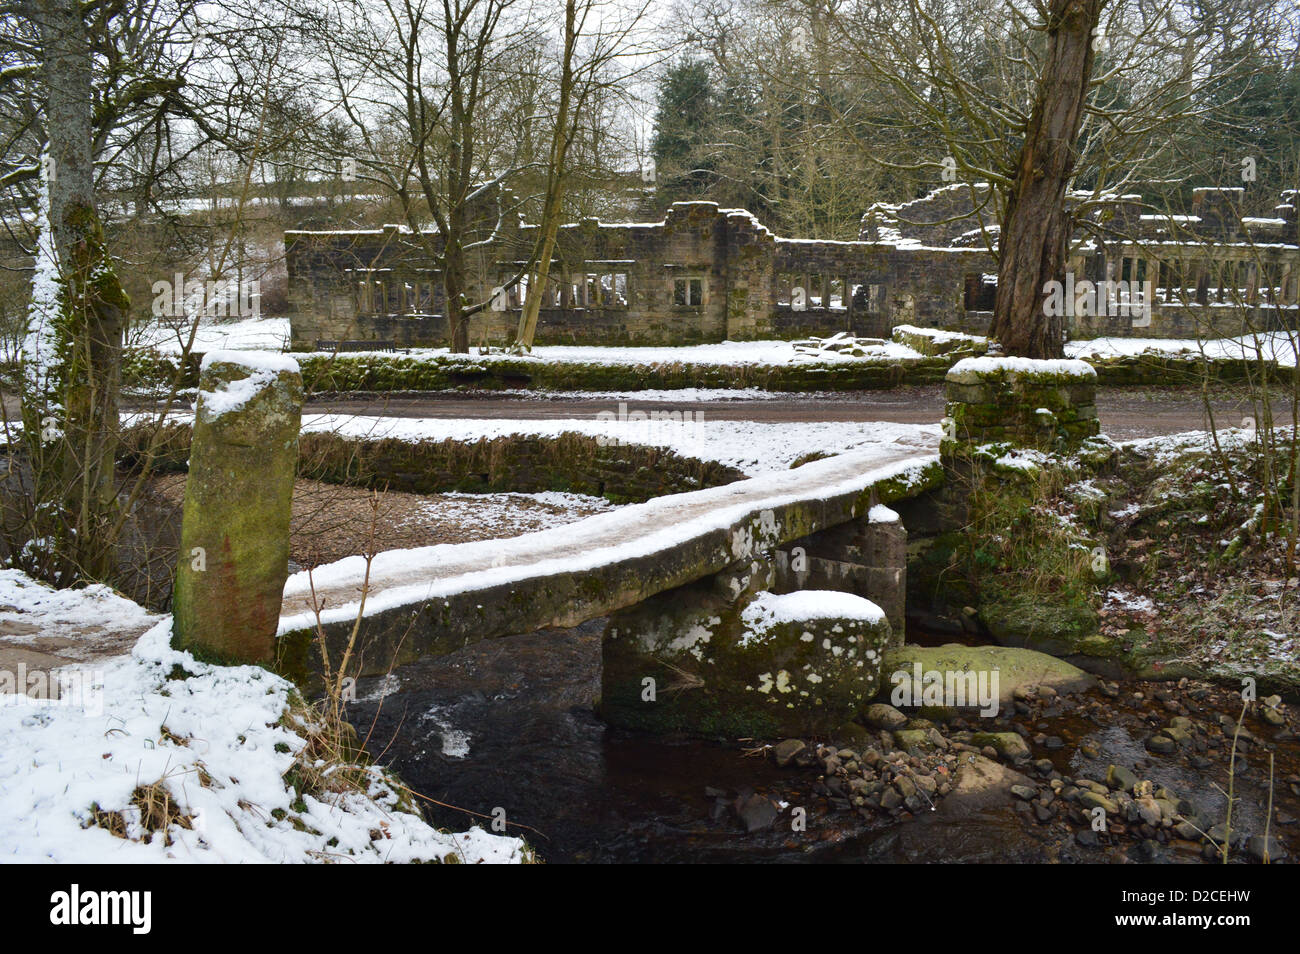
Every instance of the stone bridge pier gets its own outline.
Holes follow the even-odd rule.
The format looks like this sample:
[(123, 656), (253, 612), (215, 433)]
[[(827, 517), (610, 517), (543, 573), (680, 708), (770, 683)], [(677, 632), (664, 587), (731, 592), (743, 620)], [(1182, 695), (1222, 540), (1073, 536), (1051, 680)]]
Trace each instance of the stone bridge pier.
[(883, 652), (902, 643), (905, 604), (907, 533), (896, 512), (876, 504), (865, 515), (770, 548), (760, 548), (719, 573), (661, 593), (610, 615), (604, 634), (601, 715), (610, 724), (641, 730), (739, 737), (764, 737), (833, 731), (860, 711), (879, 690)]

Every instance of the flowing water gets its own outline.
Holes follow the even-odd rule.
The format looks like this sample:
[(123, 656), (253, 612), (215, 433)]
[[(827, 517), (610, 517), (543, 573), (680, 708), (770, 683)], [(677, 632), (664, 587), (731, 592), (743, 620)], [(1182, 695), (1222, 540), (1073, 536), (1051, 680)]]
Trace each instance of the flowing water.
[[(349, 716), (378, 760), (397, 769), (411, 788), (450, 807), (430, 806), (432, 820), (444, 827), (488, 826), (495, 810), (503, 809), (512, 834), (523, 834), (546, 862), (876, 861), (881, 862), (1023, 862), (1112, 860), (1102, 852), (1076, 847), (1071, 828), (1038, 824), (1006, 798), (952, 812), (942, 800), (939, 809), (905, 821), (832, 811), (812, 789), (817, 775), (811, 770), (783, 770), (737, 743), (647, 738), (606, 727), (591, 709), (599, 688), (601, 619), (578, 627), (482, 642), (449, 656), (422, 660), (384, 679), (362, 680)], [(1214, 784), (1226, 785), (1226, 768), (1216, 765), (1199, 774), (1181, 762), (1151, 756), (1141, 743), (1152, 727), (1152, 712), (1126, 701), (1128, 692), (1106, 701), (1106, 718), (1073, 706), (1025, 728), (1061, 737), (1062, 748), (1034, 747), (1034, 758), (1050, 758), (1062, 774), (1103, 778), (1107, 764), (1148, 760), (1145, 776), (1195, 801), (1202, 812), (1219, 813), (1224, 801)], [(748, 834), (733, 812), (719, 809), (721, 791), (729, 798), (752, 791), (772, 795), (789, 804), (807, 806), (807, 831), (795, 833), (784, 815), (772, 829)], [(1119, 848), (1134, 860), (1196, 861), (1196, 846), (1170, 847), (1132, 842)], [(1267, 791), (1243, 782), (1237, 816), (1247, 831), (1261, 832)], [(1278, 747), (1277, 777), (1300, 771), (1296, 746)], [(1292, 815), (1300, 815), (1300, 800), (1279, 782), (1277, 805)], [(1096, 759), (1084, 759), (1077, 747), (1086, 738), (1101, 749)], [(1296, 828), (1273, 831), (1293, 840)]]

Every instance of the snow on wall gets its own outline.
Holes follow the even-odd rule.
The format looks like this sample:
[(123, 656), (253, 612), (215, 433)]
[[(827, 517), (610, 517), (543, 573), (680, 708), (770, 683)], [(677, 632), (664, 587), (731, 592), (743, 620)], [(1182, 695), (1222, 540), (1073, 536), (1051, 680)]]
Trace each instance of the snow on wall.
[(50, 184), (47, 174), (48, 162), (42, 161), (36, 230), (37, 242), (31, 297), (26, 331), (21, 348), (24, 384), (28, 394), (39, 397), (42, 401), (41, 416), (45, 424), (42, 428), (42, 442), (48, 444), (62, 439), (64, 412), (59, 397), (61, 389), (58, 384), (62, 376), (58, 326), (62, 294), (57, 256), (50, 219)]
[(966, 358), (958, 362), (950, 369), (949, 374), (955, 376), (965, 373), (980, 375), (1008, 371), (1013, 373), (1034, 374), (1047, 374), (1080, 378), (1096, 378), (1096, 370), (1083, 360), (1069, 359), (1033, 359), (1018, 357), (995, 357), (983, 356)]

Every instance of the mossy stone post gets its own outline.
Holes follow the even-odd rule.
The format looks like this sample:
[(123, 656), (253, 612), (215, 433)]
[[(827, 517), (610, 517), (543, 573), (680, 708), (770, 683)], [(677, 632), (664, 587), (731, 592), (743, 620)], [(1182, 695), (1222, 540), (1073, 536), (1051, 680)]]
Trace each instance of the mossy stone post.
[(297, 461), (303, 390), (297, 362), (286, 356), (244, 352), (211, 352), (202, 363), (183, 513), (181, 544), (173, 602), (175, 645), (223, 662), (266, 663), (273, 661), (283, 590), (288, 573), (290, 512)]
[(960, 360), (946, 375), (946, 415), (951, 424), (946, 425), (945, 443), (985, 444), (1004, 443), (1047, 450), (1072, 449), (1101, 432), (1095, 404), (1096, 372), (1088, 363), (1076, 360), (1039, 360), (1005, 357), (977, 357)]
[(1073, 451), (1101, 432), (1095, 404), (1097, 373), (1089, 363), (1077, 360), (1038, 360), (1013, 357), (977, 357), (960, 359), (946, 375), (946, 405), (940, 449), (946, 479), (943, 489), (935, 496), (934, 505), (939, 512), (937, 523), (949, 531), (969, 524), (972, 494), (990, 482), (1022, 481), (1027, 473), (997, 463), (1010, 448), (1023, 447), (1046, 451)]

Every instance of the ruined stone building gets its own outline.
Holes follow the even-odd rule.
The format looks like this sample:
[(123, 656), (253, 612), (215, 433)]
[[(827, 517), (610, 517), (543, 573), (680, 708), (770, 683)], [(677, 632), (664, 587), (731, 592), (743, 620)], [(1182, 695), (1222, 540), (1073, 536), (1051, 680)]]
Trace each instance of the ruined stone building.
[[(510, 222), (476, 250), (475, 278), (480, 298), (493, 304), (470, 320), (470, 343), (507, 344), (514, 333), (524, 295), (543, 294), (536, 344), (669, 345), (829, 334), (841, 331), (886, 338), (895, 325), (908, 324), (983, 333), (991, 320), (997, 268), (988, 246), (997, 240), (984, 189), (956, 184), (909, 203), (868, 209), (857, 242), (778, 238), (747, 211), (722, 209), (710, 202), (674, 203), (661, 222), (612, 224), (590, 219), (561, 228), (549, 284), (541, 291), (510, 283), (527, 260), (537, 227)], [(1073, 336), (1128, 335), (1140, 337), (1217, 337), (1295, 325), (1300, 259), (1294, 194), (1286, 193), (1274, 219), (1239, 217), (1241, 189), (1197, 189), (1191, 216), (1145, 215), (1139, 196), (1121, 196), (1091, 215), (1078, 235), (1070, 264), (1067, 322)], [(356, 342), (386, 342), (401, 347), (446, 345), (449, 336), (438, 275), (410, 229), (391, 226), (374, 230), (285, 233), (293, 348), (305, 350)], [(1137, 309), (1131, 296), (1141, 296), (1146, 310)]]

